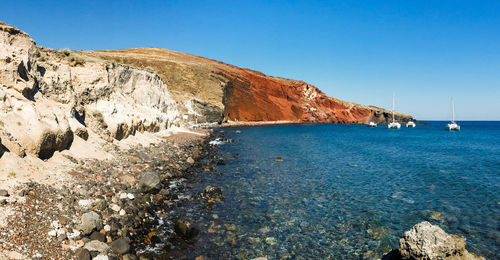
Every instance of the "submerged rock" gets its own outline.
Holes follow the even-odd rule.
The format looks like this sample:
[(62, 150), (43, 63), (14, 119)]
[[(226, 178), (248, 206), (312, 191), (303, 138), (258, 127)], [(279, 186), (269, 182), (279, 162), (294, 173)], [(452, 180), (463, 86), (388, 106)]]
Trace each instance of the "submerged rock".
[(224, 199), (224, 197), (220, 188), (212, 185), (209, 185), (205, 187), (204, 192), (201, 193), (201, 197), (206, 199), (216, 201), (220, 201)]
[(174, 229), (177, 235), (183, 238), (188, 240), (194, 238), (197, 234), (198, 236), (199, 231), (188, 222), (183, 220), (177, 220), (175, 224), (175, 225)]
[(437, 225), (433, 225), (426, 221), (414, 225), (410, 230), (405, 232), (399, 242), (400, 248), (393, 250), (384, 256), (382, 259), (388, 260), (405, 259), (426, 260), (435, 259), (446, 259), (450, 260), (469, 259), (485, 259), (468, 252), (465, 248), (466, 242), (466, 238), (456, 235), (451, 235), (447, 233)]
[(440, 212), (432, 212), (430, 215), (430, 219), (434, 220), (439, 221), (442, 215), (442, 213)]

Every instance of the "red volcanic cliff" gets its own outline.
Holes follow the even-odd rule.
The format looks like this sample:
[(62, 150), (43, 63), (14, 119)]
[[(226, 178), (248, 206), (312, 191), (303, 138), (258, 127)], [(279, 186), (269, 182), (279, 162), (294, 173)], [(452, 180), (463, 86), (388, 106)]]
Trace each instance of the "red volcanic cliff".
[[(217, 61), (193, 55), (157, 48), (140, 48), (136, 49), (111, 50), (83, 52), (83, 54), (133, 66), (149, 69), (158, 73), (181, 106), (185, 106), (186, 113), (193, 110), (200, 115), (201, 121), (221, 121), (225, 120), (238, 121), (279, 121), (312, 122), (358, 123), (367, 123), (371, 121), (379, 123), (386, 123), (390, 115), (390, 111), (371, 106), (366, 106), (348, 102), (333, 98), (326, 95), (316, 87), (301, 81), (268, 76), (260, 72), (238, 67)], [(411, 117), (403, 114), (396, 114), (398, 121), (407, 122)]]
[(342, 101), (329, 97), (315, 87), (302, 81), (291, 80), (271, 77), (245, 69), (236, 69), (236, 71), (228, 73), (227, 77), (232, 79), (232, 85), (227, 86), (225, 91), (226, 101), (225, 117), (230, 120), (247, 121), (280, 121), (278, 120), (305, 122), (325, 122), (348, 123), (366, 123), (375, 118), (374, 109)]

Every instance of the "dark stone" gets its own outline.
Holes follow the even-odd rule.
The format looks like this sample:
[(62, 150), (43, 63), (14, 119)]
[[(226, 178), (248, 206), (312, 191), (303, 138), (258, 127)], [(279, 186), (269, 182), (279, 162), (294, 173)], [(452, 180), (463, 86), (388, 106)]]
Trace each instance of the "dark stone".
[(122, 259), (125, 260), (136, 260), (138, 259), (137, 256), (130, 254), (125, 254), (127, 255), (123, 255)]
[(6, 205), (7, 203), (8, 202), (4, 199), (5, 200), (0, 200), (0, 206)]
[(103, 211), (107, 208), (107, 204), (105, 200), (98, 200), (95, 205), (96, 209), (101, 210), (99, 211)]
[(206, 186), (204, 191), (202, 195), (202, 197), (216, 201), (219, 201), (224, 199), (224, 197), (220, 188), (212, 185), (207, 185), (209, 186)]
[(219, 165), (225, 165), (225, 164), (224, 160), (220, 159), (221, 160), (218, 160), (216, 164)]
[(152, 244), (157, 244), (162, 242), (160, 237), (155, 235), (153, 236), (152, 236), (150, 240)]
[(90, 235), (90, 239), (93, 240), (97, 240), (101, 242), (106, 242), (106, 236), (103, 234), (97, 231), (95, 231)]
[(140, 190), (145, 193), (156, 193), (160, 191), (162, 187), (161, 180), (159, 174), (155, 172), (151, 171), (146, 171), (148, 172), (143, 173), (140, 178), (138, 184)]
[(125, 254), (125, 253), (129, 252), (130, 248), (130, 245), (128, 241), (124, 238), (120, 238), (112, 242), (110, 246), (112, 251), (116, 254), (121, 255)]
[(197, 236), (199, 232), (199, 231), (188, 222), (183, 220), (177, 220), (175, 224), (175, 225), (174, 229), (177, 235), (187, 240), (191, 239)]
[(18, 65), (18, 69), (17, 71), (19, 76), (25, 81), (29, 81), (28, 74), (27, 70), (24, 64), (24, 61), (20, 61), (22, 62)]
[(394, 249), (387, 253), (388, 254), (383, 255), (382, 260), (401, 260), (402, 258), (400, 253), (398, 249)]
[(161, 195), (166, 197), (171, 194), (170, 193), (168, 190), (164, 189), (163, 189), (158, 193)]
[(75, 255), (77, 260), (91, 260), (91, 256), (90, 252), (86, 249), (82, 248), (78, 248), (80, 249), (77, 249)]

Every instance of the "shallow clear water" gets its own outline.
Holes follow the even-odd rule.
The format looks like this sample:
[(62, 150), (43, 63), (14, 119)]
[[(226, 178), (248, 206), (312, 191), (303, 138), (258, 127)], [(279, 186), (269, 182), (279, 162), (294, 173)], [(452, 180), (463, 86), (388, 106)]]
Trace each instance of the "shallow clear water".
[[(360, 125), (339, 125), (331, 124), (246, 127), (222, 129), (224, 135), (236, 142), (218, 145), (218, 156), (225, 158), (225, 165), (215, 166), (221, 175), (211, 173), (199, 174), (201, 184), (194, 185), (193, 192), (210, 183), (222, 188), (226, 200), (209, 210), (193, 210), (187, 214), (201, 229), (201, 233), (192, 247), (191, 256), (200, 255), (229, 258), (251, 258), (266, 256), (273, 259), (286, 258), (314, 258), (353, 259), (375, 258), (398, 246), (399, 237), (416, 223), (427, 220), (440, 225), (445, 231), (467, 237), (468, 250), (491, 259), (500, 259), (500, 122), (461, 122), (462, 132), (449, 132), (444, 130), (445, 122), (433, 122), (429, 125), (418, 125), (413, 129), (388, 130), (385, 126), (370, 128)], [(282, 163), (275, 160), (276, 156), (283, 157)], [(229, 156), (239, 154), (235, 159)]]

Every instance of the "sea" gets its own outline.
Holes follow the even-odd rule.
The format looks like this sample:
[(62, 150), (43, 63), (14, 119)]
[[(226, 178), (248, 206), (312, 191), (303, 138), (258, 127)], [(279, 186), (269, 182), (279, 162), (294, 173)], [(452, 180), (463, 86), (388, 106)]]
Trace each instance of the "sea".
[(449, 233), (466, 237), (468, 250), (487, 259), (500, 259), (500, 122), (482, 122), (468, 121), (460, 122), (461, 132), (445, 131), (446, 122), (430, 121), (412, 128), (390, 129), (382, 125), (372, 128), (361, 125), (337, 124), (307, 124), (222, 128), (216, 129), (216, 137), (223, 136), (233, 142), (214, 142), (214, 162), (215, 172), (200, 172), (192, 176), (190, 191), (193, 196), (207, 185), (214, 185), (222, 189), (225, 200), (208, 205), (178, 208), (184, 216), (200, 230), (199, 236), (187, 245), (187, 258), (202, 256), (208, 259), (251, 259), (259, 257), (274, 259), (377, 259), (398, 245), (400, 236), (418, 222), (428, 221), (439, 226)]

